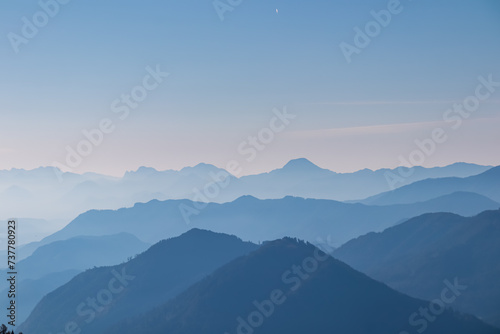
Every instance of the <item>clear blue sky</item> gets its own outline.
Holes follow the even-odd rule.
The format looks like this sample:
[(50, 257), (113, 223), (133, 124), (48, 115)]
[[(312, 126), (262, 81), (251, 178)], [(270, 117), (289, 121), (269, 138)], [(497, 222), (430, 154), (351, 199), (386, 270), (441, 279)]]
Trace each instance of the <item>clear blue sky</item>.
[[(500, 165), (498, 146), (500, 142), (500, 87), (456, 130), (442, 120), (446, 110), (475, 92), (479, 76), (493, 75), (500, 82), (500, 2), (496, 0), (455, 1), (401, 0), (402, 9), (369, 45), (347, 63), (338, 44), (344, 42), (353, 44), (355, 26), (363, 28), (373, 18), (369, 11), (386, 9), (389, 1), (328, 1), (244, 0), (221, 21), (210, 0), (73, 1), (61, 6), (59, 12), (15, 53), (8, 38), (10, 32), (22, 35), (23, 17), (31, 18), (41, 9), (38, 1), (10, 1), (0, 2), (0, 169), (27, 168), (50, 165), (55, 161), (65, 162), (66, 146), (75, 147), (84, 137), (80, 131), (97, 127), (101, 119), (110, 118), (116, 127), (73, 171), (79, 172), (92, 171), (118, 175), (143, 165), (163, 169), (177, 169), (202, 162), (224, 167), (229, 160), (237, 160), (243, 167), (243, 175), (276, 169), (292, 158), (305, 157), (323, 167), (338, 171), (398, 166), (398, 156), (408, 156), (415, 148), (414, 140), (428, 138), (435, 127), (443, 127), (450, 138), (422, 163), (427, 166), (449, 164), (458, 161)], [(110, 109), (111, 102), (141, 83), (148, 67), (158, 65), (171, 75), (122, 121)], [(272, 109), (284, 107), (297, 117), (249, 163), (236, 149), (244, 140), (268, 125), (273, 116)]]

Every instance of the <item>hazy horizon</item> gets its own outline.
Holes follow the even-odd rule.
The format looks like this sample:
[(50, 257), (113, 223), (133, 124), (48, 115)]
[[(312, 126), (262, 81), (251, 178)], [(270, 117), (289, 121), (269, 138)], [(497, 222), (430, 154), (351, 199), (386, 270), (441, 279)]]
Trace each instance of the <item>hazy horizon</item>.
[[(324, 169), (340, 174), (348, 174), (358, 172), (364, 170), (368, 170), (375, 171), (389, 169), (389, 170), (396, 169), (399, 167), (409, 167), (407, 166), (401, 165), (393, 167), (383, 167), (375, 169), (370, 168), (366, 168), (343, 171), (335, 170), (321, 166), (310, 160), (311, 159), (300, 157), (302, 158), (295, 158), (288, 161), (281, 165), (276, 166), (269, 170), (266, 170), (249, 174), (241, 173), (234, 176), (239, 177), (263, 174), (266, 173), (283, 168), (288, 162), (304, 159), (312, 163), (318, 167)], [(81, 175), (88, 173), (99, 174), (105, 176), (120, 178), (124, 176), (126, 173), (135, 172), (142, 168), (152, 168), (160, 172), (169, 171), (180, 171), (185, 168), (192, 168), (201, 165), (209, 165), (217, 168), (226, 170), (225, 166), (219, 166), (205, 162), (200, 162), (193, 165), (181, 167), (180, 169), (159, 169), (152, 166), (139, 166), (138, 168), (131, 170), (127, 170), (120, 174), (105, 174), (90, 170), (81, 172), (71, 171), (73, 173)], [(488, 167), (495, 167), (496, 165), (481, 164), (473, 162), (457, 161), (450, 164), (429, 166), (416, 165), (410, 167), (435, 168), (441, 168), (457, 164), (463, 164), (478, 165)], [(40, 166), (33, 168), (18, 168), (14, 167), (7, 169), (1, 169), (0, 171), (8, 171), (19, 170), (30, 171), (42, 168), (53, 168), (51, 167), (59, 168), (56, 166)]]

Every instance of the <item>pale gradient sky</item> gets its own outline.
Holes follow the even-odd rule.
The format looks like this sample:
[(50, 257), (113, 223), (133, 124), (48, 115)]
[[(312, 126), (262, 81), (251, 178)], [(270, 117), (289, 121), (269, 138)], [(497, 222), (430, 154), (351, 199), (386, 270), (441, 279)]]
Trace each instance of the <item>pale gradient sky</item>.
[[(449, 139), (424, 161), (425, 166), (444, 165), (459, 161), (500, 166), (500, 88), (456, 130), (442, 120), (445, 111), (475, 92), (479, 77), (491, 75), (500, 82), (500, 2), (496, 0), (457, 1), (401, 0), (402, 10), (348, 65), (338, 46), (342, 42), (353, 43), (355, 25), (362, 27), (372, 19), (369, 11), (387, 9), (387, 1), (349, 0), (327, 1), (245, 0), (220, 22), (210, 0), (152, 1), (71, 1), (16, 54), (7, 39), (9, 32), (21, 33), (23, 15), (30, 18), (40, 9), (37, 1), (4, 1), (0, 3), (0, 169), (21, 168), (31, 169), (65, 160), (67, 144), (74, 147), (83, 139), (82, 130), (97, 127), (101, 119), (110, 118), (117, 127), (73, 172), (90, 171), (118, 175), (143, 165), (161, 169), (177, 169), (202, 162), (224, 167), (230, 159), (240, 162), (246, 175), (279, 168), (292, 158), (305, 157), (322, 167), (341, 172), (398, 166), (400, 156), (408, 156), (416, 148), (414, 141), (429, 137), (433, 129), (442, 127)], [(109, 109), (112, 102), (141, 82), (147, 67), (158, 64), (171, 75), (123, 122)], [(249, 163), (237, 150), (241, 142), (268, 126), (273, 114), (272, 109), (284, 107), (298, 117)]]

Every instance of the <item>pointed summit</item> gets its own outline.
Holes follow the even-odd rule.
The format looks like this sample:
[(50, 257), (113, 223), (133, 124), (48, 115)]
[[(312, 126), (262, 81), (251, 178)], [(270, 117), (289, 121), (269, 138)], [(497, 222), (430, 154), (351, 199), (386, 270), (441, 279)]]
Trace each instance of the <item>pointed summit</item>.
[(305, 158), (301, 158), (297, 159), (294, 159), (289, 161), (282, 169), (287, 171), (306, 172), (318, 171), (322, 171), (324, 170)]

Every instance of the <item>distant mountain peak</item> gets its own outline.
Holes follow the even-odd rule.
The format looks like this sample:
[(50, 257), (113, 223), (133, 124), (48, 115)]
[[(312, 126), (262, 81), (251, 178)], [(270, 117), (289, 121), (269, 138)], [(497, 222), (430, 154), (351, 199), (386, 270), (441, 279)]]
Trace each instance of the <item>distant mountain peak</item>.
[(123, 176), (125, 177), (133, 175), (150, 175), (154, 174), (159, 173), (159, 171), (152, 167), (141, 166), (135, 171), (126, 171), (125, 175)]
[(251, 195), (244, 195), (237, 198), (237, 199), (232, 202), (254, 201), (259, 201), (261, 200)]
[(222, 171), (226, 171), (214, 165), (205, 163), (199, 163), (199, 164), (189, 167), (185, 167), (180, 170), (181, 173), (199, 172), (204, 173), (215, 172)]
[(214, 165), (205, 163), (199, 163), (192, 168), (211, 168), (215, 167)]
[(324, 170), (305, 158), (297, 158), (299, 159), (294, 159), (289, 161), (283, 168), (285, 170), (310, 171), (308, 170)]
[(229, 235), (212, 231), (210, 230), (198, 228), (193, 228), (185, 232), (178, 237), (183, 237), (197, 235), (206, 236), (204, 237), (217, 236), (229, 236)]
[(137, 171), (145, 172), (146, 171), (152, 172), (153, 171), (157, 171), (156, 169), (152, 167), (142, 166), (140, 167), (139, 167)]

